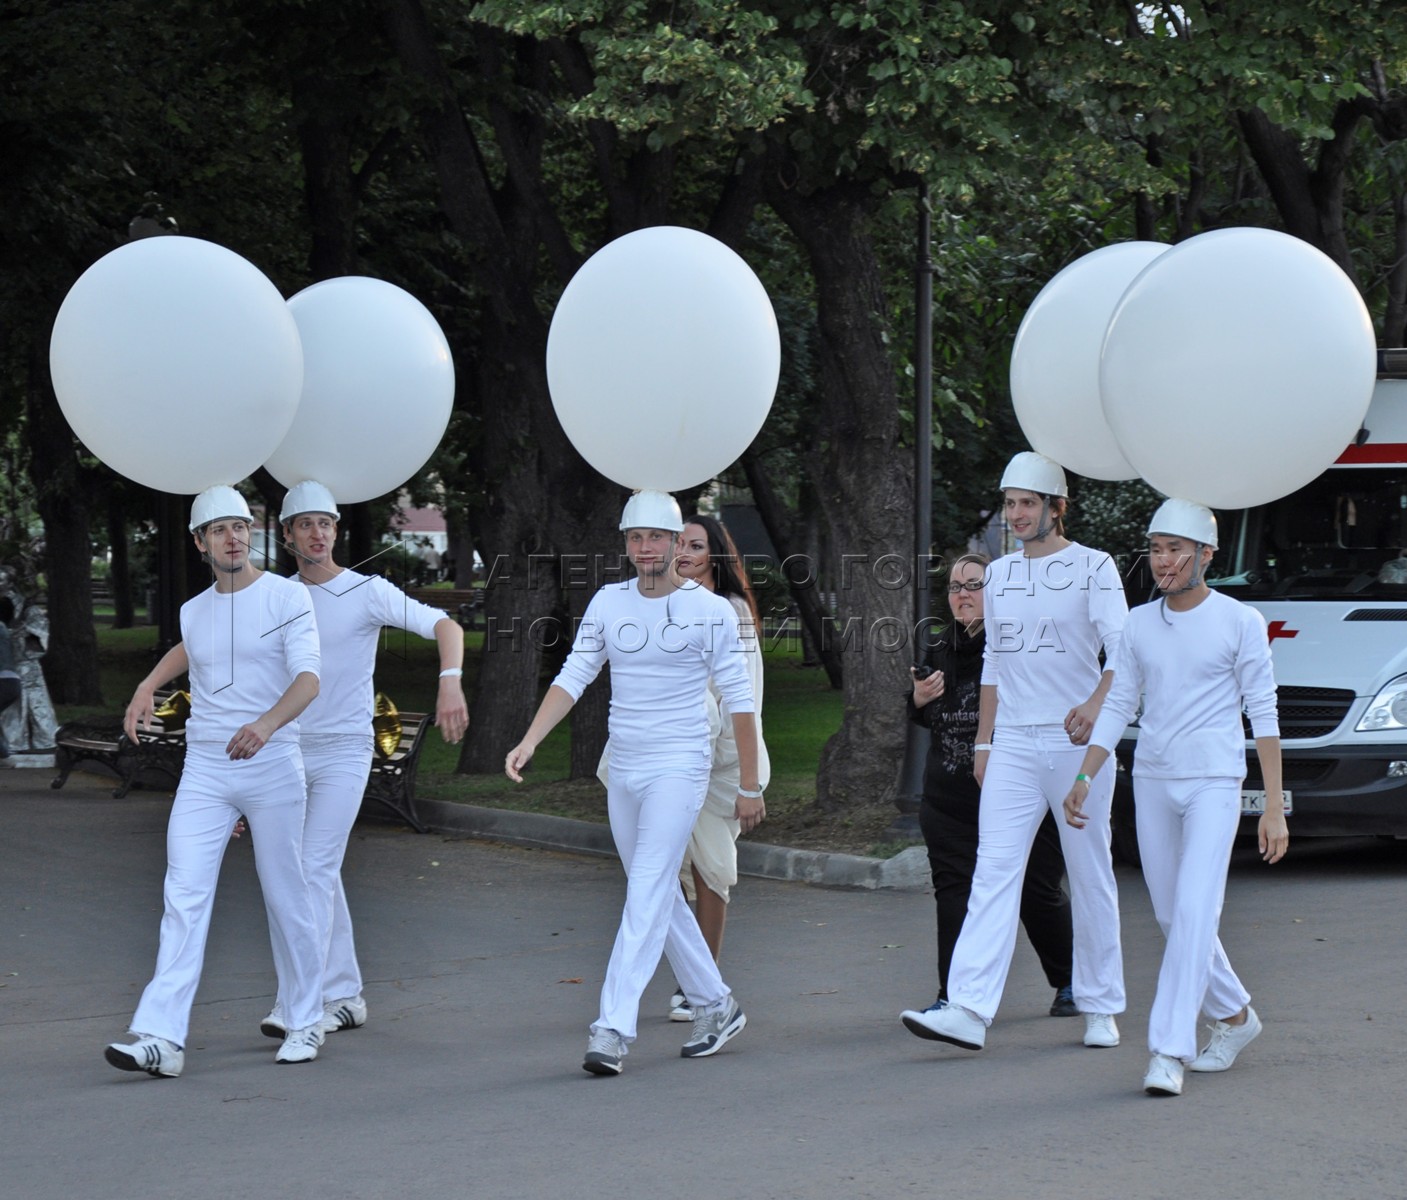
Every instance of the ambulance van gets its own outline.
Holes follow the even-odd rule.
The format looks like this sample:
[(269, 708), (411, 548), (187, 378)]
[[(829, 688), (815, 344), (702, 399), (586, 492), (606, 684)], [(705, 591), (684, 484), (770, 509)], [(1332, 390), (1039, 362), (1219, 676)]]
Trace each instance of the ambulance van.
[[(1379, 379), (1359, 437), (1324, 474), (1305, 487), (1273, 503), (1249, 509), (1217, 512), (1220, 545), (1207, 574), (1211, 587), (1257, 608), (1266, 619), (1278, 692), (1285, 790), (1292, 836), (1407, 836), (1407, 350), (1379, 351)], [(1115, 815), (1116, 850), (1126, 859), (1135, 859), (1129, 772), (1136, 729), (1121, 743)], [(1248, 775), (1243, 786), (1243, 833), (1252, 833), (1263, 804), (1262, 781), (1247, 727)]]

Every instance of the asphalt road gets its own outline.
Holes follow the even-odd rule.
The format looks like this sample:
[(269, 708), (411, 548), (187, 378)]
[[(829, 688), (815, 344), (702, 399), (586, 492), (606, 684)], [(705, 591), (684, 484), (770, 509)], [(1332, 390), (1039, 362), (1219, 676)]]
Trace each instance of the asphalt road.
[(736, 892), (723, 965), (750, 1024), (720, 1055), (692, 1062), (677, 1057), (688, 1028), (664, 1020), (669, 981), (662, 973), (647, 993), (640, 1035), (620, 1078), (592, 1078), (579, 1067), (624, 889), (617, 862), (366, 826), (355, 832), (346, 870), (372, 1016), (366, 1028), (333, 1035), (314, 1065), (279, 1066), (257, 1027), (275, 988), (265, 922), (247, 839), (228, 853), (183, 1077), (164, 1081), (109, 1068), (101, 1047), (120, 1036), (155, 960), (167, 798), (139, 793), (115, 802), (98, 779), (77, 774), (62, 792), (47, 791), (47, 772), (0, 772), (0, 1192), (13, 1200), (457, 1197), (948, 1197), (1057, 1200), (1254, 1197), (1407, 1197), (1407, 952), (1407, 845), (1375, 841), (1300, 843), (1273, 869), (1237, 852), (1222, 935), (1267, 1027), (1228, 1074), (1189, 1077), (1182, 1098), (1144, 1096), (1145, 1021), (1161, 946), (1139, 875), (1119, 869), (1130, 1004), (1119, 1049), (1083, 1049), (1082, 1022), (1046, 1017), (1050, 993), (1023, 938), (989, 1049), (975, 1055), (911, 1037), (896, 1014), (932, 998), (932, 899), (923, 893), (855, 892), (745, 879)]

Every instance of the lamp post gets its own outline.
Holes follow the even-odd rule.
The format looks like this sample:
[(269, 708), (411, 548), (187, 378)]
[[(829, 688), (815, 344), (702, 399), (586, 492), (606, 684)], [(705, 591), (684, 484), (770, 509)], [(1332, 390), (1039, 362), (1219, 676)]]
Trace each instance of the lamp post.
[[(148, 616), (157, 626), (157, 654), (162, 655), (180, 640), (179, 611), (185, 592), (183, 561), (185, 527), (183, 498), (166, 492), (156, 492), (157, 560), (157, 578), (152, 593), (156, 611)], [(127, 241), (180, 233), (175, 219), (163, 216), (160, 202), (149, 193), (141, 210), (128, 224)]]
[[(914, 438), (915, 444), (914, 593), (915, 666), (925, 661), (930, 640), (931, 594), (928, 565), (932, 542), (932, 336), (933, 264), (931, 256), (931, 213), (926, 181), (920, 180), (918, 187), (916, 254), (915, 269)], [(923, 772), (930, 740), (928, 732), (912, 722), (906, 722), (905, 756), (895, 801), (900, 814), (890, 828), (893, 835), (918, 838), (917, 814), (922, 798)]]

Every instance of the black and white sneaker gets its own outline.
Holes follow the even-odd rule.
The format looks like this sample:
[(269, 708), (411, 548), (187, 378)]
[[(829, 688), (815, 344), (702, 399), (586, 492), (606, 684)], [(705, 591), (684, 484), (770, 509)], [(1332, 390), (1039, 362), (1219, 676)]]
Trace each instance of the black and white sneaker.
[(367, 1005), (361, 995), (328, 1002), (325, 1006), (324, 1014), (319, 1025), (325, 1034), (361, 1027), (367, 1021)]
[(669, 1018), (670, 1022), (692, 1022), (695, 1012), (680, 988), (676, 987), (670, 1000)]
[(325, 1036), (320, 1025), (314, 1025), (297, 1030), (290, 1030), (275, 1057), (275, 1062), (285, 1064), (311, 1062), (317, 1058), (319, 1049), (323, 1044)]
[(696, 1009), (691, 1036), (681, 1049), (681, 1057), (694, 1058), (709, 1056), (717, 1052), (724, 1044), (743, 1030), (746, 1024), (746, 1017), (731, 994), (725, 1000), (716, 1005)]
[(592, 1030), (583, 1064), (583, 1069), (593, 1074), (605, 1076), (618, 1075), (622, 1072), (622, 1061), (627, 1051), (625, 1041), (617, 1031), (606, 1028)]
[(135, 1034), (138, 1040), (133, 1044), (114, 1043), (107, 1046), (104, 1053), (107, 1062), (118, 1069), (129, 1071), (144, 1071), (154, 1077), (179, 1077), (183, 1069), (184, 1057), (182, 1049), (169, 1040), (145, 1034)]

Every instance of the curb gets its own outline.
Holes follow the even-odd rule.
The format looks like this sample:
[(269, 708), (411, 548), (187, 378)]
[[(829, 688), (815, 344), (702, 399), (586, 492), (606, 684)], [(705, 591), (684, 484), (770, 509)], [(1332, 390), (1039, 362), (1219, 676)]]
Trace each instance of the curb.
[[(924, 847), (911, 847), (890, 859), (787, 848), (741, 840), (738, 844), (738, 868), (741, 875), (836, 888), (917, 891), (929, 885), (929, 867)], [(418, 799), (415, 811), (433, 831), (453, 833), (533, 847), (617, 857), (608, 825), (558, 817), (442, 801)]]

